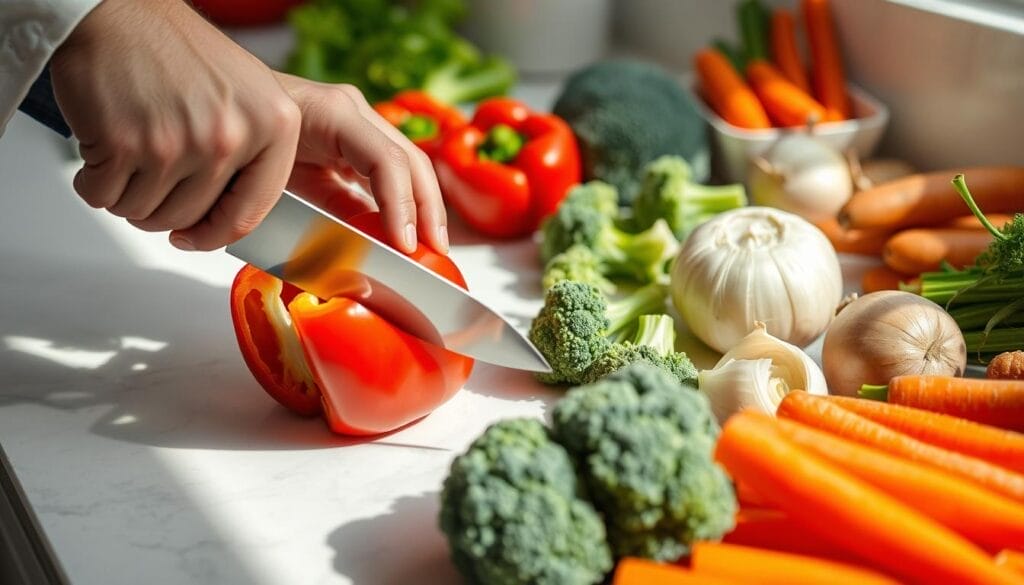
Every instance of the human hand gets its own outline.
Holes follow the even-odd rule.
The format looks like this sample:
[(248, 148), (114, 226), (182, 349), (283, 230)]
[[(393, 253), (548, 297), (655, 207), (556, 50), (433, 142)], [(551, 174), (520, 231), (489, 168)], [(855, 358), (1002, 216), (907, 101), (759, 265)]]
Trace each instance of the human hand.
[[(361, 92), (355, 86), (323, 84), (280, 73), (277, 77), (298, 105), (302, 114), (302, 126), (295, 164), (288, 187), (294, 192), (315, 204), (344, 217), (359, 212), (381, 208), (389, 239), (401, 250), (411, 252), (415, 250), (418, 234), (433, 250), (448, 253), (447, 219), (441, 195), (431, 162), (423, 152), (372, 109)], [(360, 184), (374, 199), (366, 198), (347, 186), (353, 182)]]
[(80, 143), (84, 165), (74, 179), (74, 188), (90, 206), (106, 209), (144, 231), (171, 231), (170, 242), (181, 249), (212, 250), (237, 240), (257, 226), (280, 196), (293, 167), (300, 128), (300, 110), (271, 71), (181, 2), (161, 0), (104, 0), (84, 19), (54, 55), (51, 66), (55, 97), (70, 127)]

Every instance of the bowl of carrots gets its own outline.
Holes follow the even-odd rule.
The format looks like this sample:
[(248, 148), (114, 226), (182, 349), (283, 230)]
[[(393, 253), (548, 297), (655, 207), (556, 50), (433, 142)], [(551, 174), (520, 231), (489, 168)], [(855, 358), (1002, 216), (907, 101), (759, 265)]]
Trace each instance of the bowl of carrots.
[[(811, 129), (817, 137), (839, 151), (853, 151), (862, 159), (869, 158), (885, 132), (889, 119), (888, 108), (865, 91), (847, 80), (828, 0), (799, 0), (799, 13), (786, 8), (767, 9), (761, 0), (741, 0), (736, 7), (741, 40), (739, 44), (718, 40), (694, 56), (694, 77), (688, 85), (696, 98), (700, 112), (712, 129), (717, 173), (723, 181), (742, 182), (746, 180), (752, 159), (764, 153), (784, 132)], [(798, 29), (801, 25), (805, 33), (809, 56), (806, 66), (798, 44)]]

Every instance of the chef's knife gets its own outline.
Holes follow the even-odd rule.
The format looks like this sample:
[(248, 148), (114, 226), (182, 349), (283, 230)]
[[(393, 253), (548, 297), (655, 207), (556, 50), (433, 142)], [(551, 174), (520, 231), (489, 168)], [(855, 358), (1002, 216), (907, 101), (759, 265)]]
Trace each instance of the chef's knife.
[(550, 367), (535, 347), (499, 314), (464, 290), (366, 234), (286, 191), (260, 225), (225, 250), (232, 255), (321, 298), (343, 295), (356, 299), (412, 334), (457, 353), (500, 366), (549, 373)]

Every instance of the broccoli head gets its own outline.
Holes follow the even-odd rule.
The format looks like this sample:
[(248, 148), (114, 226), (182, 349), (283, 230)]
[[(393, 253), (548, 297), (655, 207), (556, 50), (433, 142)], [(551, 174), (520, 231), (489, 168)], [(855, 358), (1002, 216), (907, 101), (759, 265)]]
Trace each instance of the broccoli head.
[(609, 303), (601, 291), (589, 284), (565, 280), (557, 283), (547, 291), (543, 306), (531, 325), (529, 337), (551, 366), (553, 372), (538, 375), (538, 379), (549, 384), (580, 383), (588, 367), (609, 348), (617, 334), (632, 327), (639, 315), (663, 312), (666, 289), (663, 285), (647, 285), (624, 299)]
[(616, 285), (604, 276), (604, 268), (601, 261), (591, 249), (581, 245), (574, 245), (567, 250), (556, 255), (547, 262), (542, 279), (542, 285), (545, 291), (551, 288), (558, 282), (568, 280), (589, 284), (595, 287), (605, 294), (614, 294), (617, 289)]
[(576, 135), (580, 148), (585, 178), (602, 180), (617, 186), (622, 204), (631, 202), (638, 186), (637, 179), (643, 166), (661, 155), (672, 154), (685, 158), (695, 168), (695, 180), (702, 181), (709, 175), (710, 161), (706, 124), (700, 116), (694, 100), (681, 86), (678, 80), (659, 67), (644, 62), (623, 60), (598, 62), (571, 75), (553, 108), (553, 112), (567, 121)]
[[(615, 215), (609, 215), (602, 190), (589, 189), (580, 191), (578, 197), (564, 199), (557, 211), (545, 219), (541, 226), (542, 240), (540, 249), (542, 261), (546, 264), (557, 255), (576, 245), (589, 247), (604, 268), (607, 277), (620, 277), (643, 283), (660, 281), (667, 273), (667, 264), (678, 252), (679, 244), (671, 230), (665, 222), (659, 222), (638, 233), (629, 233), (616, 226), (617, 206)], [(584, 188), (593, 184), (587, 183)]]
[(708, 186), (699, 184), (693, 180), (691, 166), (680, 156), (666, 155), (652, 161), (644, 167), (639, 191), (633, 203), (633, 226), (638, 229), (647, 229), (660, 219), (665, 220), (678, 240), (683, 241), (694, 228), (719, 213), (744, 206), (748, 203), (743, 185)]
[(615, 557), (636, 556), (669, 561), (686, 554), (694, 540), (716, 540), (733, 527), (737, 501), (729, 478), (711, 457), (718, 428), (706, 397), (694, 388), (679, 384), (669, 373), (646, 364), (633, 364), (597, 382), (571, 390), (552, 410), (554, 436), (575, 459), (593, 502), (602, 513)]
[(592, 383), (632, 363), (641, 362), (657, 367), (671, 374), (678, 382), (696, 387), (697, 383), (697, 370), (685, 353), (675, 351), (675, 323), (668, 314), (640, 316), (635, 334), (627, 340), (611, 344), (606, 351), (590, 364), (583, 377), (583, 383)]
[(510, 419), (494, 424), (472, 443), (466, 452), (455, 459), (441, 493), (440, 525), (448, 539), (453, 561), (469, 583), (484, 585), (588, 585), (601, 582), (613, 565), (602, 521), (590, 503), (583, 498), (572, 461), (565, 449), (553, 441), (541, 422), (533, 419)]

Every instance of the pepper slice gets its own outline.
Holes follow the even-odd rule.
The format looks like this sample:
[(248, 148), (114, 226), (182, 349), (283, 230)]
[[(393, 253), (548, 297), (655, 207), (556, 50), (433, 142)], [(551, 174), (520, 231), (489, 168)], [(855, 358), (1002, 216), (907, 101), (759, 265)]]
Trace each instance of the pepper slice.
[[(323, 301), (247, 264), (238, 272), (231, 290), (231, 311), (240, 350), (251, 372), (267, 393), (288, 409), (303, 415), (323, 413), (332, 432), (349, 435), (371, 435), (389, 432), (422, 418), (453, 396), (468, 379), (474, 363), (472, 359), (449, 351), (412, 336), (351, 298), (337, 297)], [(465, 289), (465, 282), (454, 262), (422, 245), (410, 257)], [(378, 213), (366, 213), (347, 221), (373, 237), (383, 238), (383, 229)]]
[(433, 160), (445, 135), (466, 124), (466, 120), (460, 111), (437, 100), (423, 91), (407, 90), (397, 94), (389, 101), (376, 103), (373, 107), (384, 119), (397, 128)]
[(581, 181), (580, 155), (574, 135), (568, 125), (557, 116), (531, 111), (524, 103), (508, 98), (494, 98), (481, 103), (469, 124), (448, 134), (442, 143), (435, 162), (439, 182), (446, 200), (469, 225), (482, 234), (497, 238), (518, 238), (534, 232), (544, 218), (554, 212), (570, 188)]

